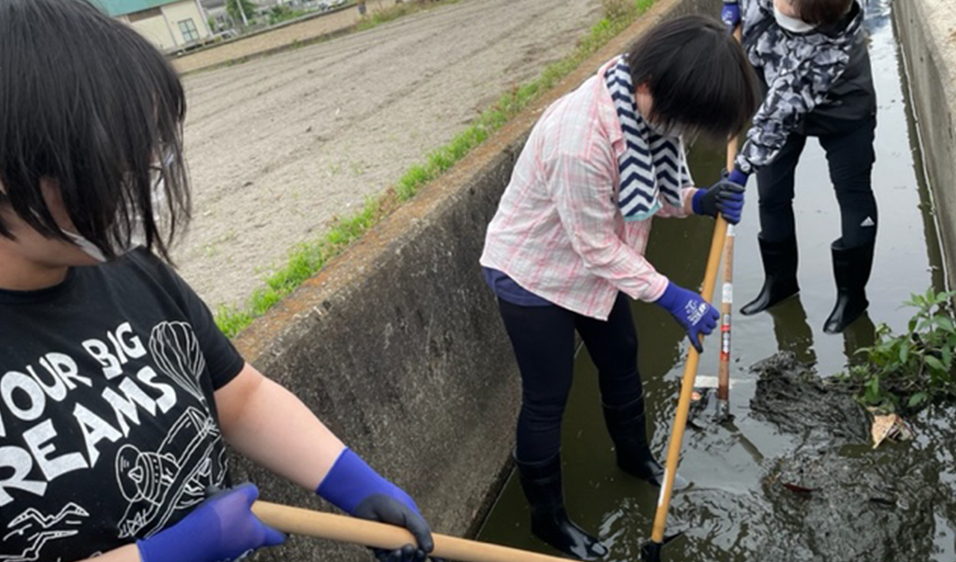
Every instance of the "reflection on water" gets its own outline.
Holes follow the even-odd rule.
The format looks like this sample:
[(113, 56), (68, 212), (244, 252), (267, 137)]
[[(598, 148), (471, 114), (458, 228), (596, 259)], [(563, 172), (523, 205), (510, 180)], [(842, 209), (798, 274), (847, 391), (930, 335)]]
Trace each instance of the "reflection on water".
[[(758, 501), (766, 460), (786, 456), (798, 442), (751, 415), (749, 405), (756, 384), (747, 367), (779, 350), (792, 351), (800, 360), (814, 364), (821, 374), (839, 373), (859, 348), (871, 344), (875, 325), (883, 322), (900, 332), (911, 313), (899, 305), (913, 292), (944, 285), (934, 219), (923, 211), (930, 209), (930, 197), (920, 170), (913, 165), (921, 159), (912, 122), (907, 113), (898, 48), (894, 39), (888, 0), (865, 0), (871, 52), (879, 104), (874, 188), (881, 211), (881, 225), (872, 277), (868, 289), (870, 311), (841, 336), (825, 335), (821, 328), (835, 300), (829, 246), (839, 235), (839, 214), (823, 151), (811, 138), (798, 168), (795, 208), (800, 249), (800, 295), (768, 313), (752, 317), (734, 316), (731, 410), (735, 417), (734, 425), (687, 432), (680, 471), (695, 484), (690, 491), (675, 497), (668, 529), (686, 531), (686, 536), (668, 547), (666, 559), (673, 562), (753, 560), (757, 551), (767, 560), (837, 560), (800, 542), (786, 541), (789, 518), (799, 518), (799, 505), (788, 506)], [(611, 548), (610, 562), (638, 560), (641, 546), (649, 537), (658, 491), (621, 473), (615, 465), (611, 445), (601, 418), (596, 372), (584, 349), (577, 358), (575, 387), (564, 423), (565, 475), (569, 513), (587, 529), (597, 531)], [(655, 451), (663, 451), (673, 417), (686, 346), (681, 329), (658, 307), (635, 302), (634, 314), (640, 339), (640, 364), (648, 397), (649, 421)], [(693, 287), (701, 283), (713, 224), (701, 219), (656, 222), (648, 258), (664, 273), (681, 285)], [(508, 483), (479, 536), (482, 540), (554, 553), (530, 534), (528, 509), (515, 478)], [(743, 221), (737, 230), (734, 286), (737, 308), (757, 294), (764, 280), (756, 240), (758, 229), (755, 187), (751, 185)], [(696, 179), (703, 186), (715, 180), (724, 162), (721, 152), (695, 149), (691, 156)], [(953, 552), (956, 516), (941, 507), (934, 533), (937, 552)], [(711, 340), (701, 361), (701, 375), (717, 375), (718, 356)], [(955, 558), (932, 558), (927, 551), (911, 560), (951, 560)], [(773, 555), (773, 544), (788, 545)], [(865, 446), (856, 455), (868, 455)]]
[(807, 315), (799, 295), (771, 308), (768, 312), (773, 321), (774, 333), (779, 351), (792, 351), (801, 362), (812, 364), (816, 364), (816, 355), (813, 349), (813, 331), (808, 322)]

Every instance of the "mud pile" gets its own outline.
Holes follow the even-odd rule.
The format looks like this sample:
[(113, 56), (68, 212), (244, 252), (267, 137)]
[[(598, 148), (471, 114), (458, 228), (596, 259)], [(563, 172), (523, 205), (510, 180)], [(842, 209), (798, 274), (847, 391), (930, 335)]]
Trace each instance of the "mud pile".
[(892, 443), (873, 450), (870, 444), (870, 418), (868, 413), (838, 385), (824, 381), (788, 354), (781, 354), (753, 366), (759, 377), (756, 394), (751, 403), (753, 414), (799, 438), (799, 445), (789, 455), (765, 462), (766, 475), (762, 483), (763, 500), (773, 507), (772, 516), (786, 532), (770, 534), (762, 550), (766, 560), (816, 560), (853, 561), (929, 560), (927, 548), (932, 546), (937, 485), (942, 467), (938, 459), (922, 454), (914, 443)]
[[(751, 402), (752, 415), (778, 428), (781, 439), (789, 439), (796, 445), (781, 456), (761, 460), (762, 476), (759, 488), (743, 493), (720, 490), (692, 490), (679, 499), (675, 514), (687, 536), (683, 549), (689, 559), (782, 562), (828, 561), (839, 562), (915, 562), (955, 560), (952, 545), (939, 545), (935, 540), (937, 525), (954, 526), (956, 511), (956, 475), (953, 464), (956, 453), (956, 410), (940, 408), (925, 411), (918, 420), (910, 420), (918, 435), (912, 442), (884, 444), (874, 451), (870, 441), (870, 415), (839, 384), (820, 378), (811, 368), (798, 362), (792, 353), (781, 353), (752, 367), (759, 377), (755, 395)], [(717, 526), (724, 528), (726, 540), (713, 540)]]

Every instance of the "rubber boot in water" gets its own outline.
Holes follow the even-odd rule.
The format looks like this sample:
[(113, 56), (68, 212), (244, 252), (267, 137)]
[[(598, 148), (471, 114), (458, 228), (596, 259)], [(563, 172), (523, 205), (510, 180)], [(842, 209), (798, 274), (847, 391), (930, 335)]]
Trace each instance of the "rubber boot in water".
[(796, 275), (797, 271), (798, 257), (796, 238), (793, 236), (782, 241), (769, 242), (760, 237), (758, 239), (765, 275), (765, 279), (763, 287), (758, 295), (754, 300), (742, 307), (741, 313), (745, 315), (755, 315), (800, 292)]
[(548, 460), (534, 463), (525, 463), (515, 457), (522, 487), (532, 509), (532, 531), (534, 535), (558, 550), (582, 560), (595, 560), (607, 555), (608, 549), (598, 539), (583, 530), (569, 519), (565, 508), (562, 481), (560, 453)]
[(837, 289), (837, 301), (824, 326), (824, 331), (829, 334), (835, 334), (841, 332), (864, 313), (868, 306), (865, 289), (871, 273), (874, 250), (874, 242), (851, 248), (842, 248), (842, 241), (838, 240), (831, 245), (834, 275)]
[[(627, 473), (658, 486), (663, 485), (664, 469), (654, 457), (649, 447), (647, 436), (644, 400), (642, 396), (626, 405), (619, 407), (604, 406), (604, 414), (609, 433), (615, 445), (618, 466)], [(689, 485), (687, 481), (676, 473), (672, 490), (684, 489)]]

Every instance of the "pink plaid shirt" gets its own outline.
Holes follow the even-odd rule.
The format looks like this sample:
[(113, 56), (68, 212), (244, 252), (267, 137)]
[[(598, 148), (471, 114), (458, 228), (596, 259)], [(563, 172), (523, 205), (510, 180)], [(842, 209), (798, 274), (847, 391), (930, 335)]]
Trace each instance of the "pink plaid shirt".
[[(626, 149), (622, 129), (603, 77), (612, 60), (595, 76), (548, 108), (534, 128), (515, 166), (511, 180), (502, 197), (497, 213), (488, 227), (481, 265), (502, 271), (523, 288), (557, 305), (585, 316), (606, 320), (620, 291), (642, 301), (657, 301), (669, 282), (646, 260), (644, 254), (653, 219), (638, 222), (624, 221), (617, 204), (620, 179), (617, 159)], [(656, 216), (667, 217), (684, 217), (691, 214), (691, 201), (696, 189), (688, 185), (682, 190), (682, 209), (665, 204)]]

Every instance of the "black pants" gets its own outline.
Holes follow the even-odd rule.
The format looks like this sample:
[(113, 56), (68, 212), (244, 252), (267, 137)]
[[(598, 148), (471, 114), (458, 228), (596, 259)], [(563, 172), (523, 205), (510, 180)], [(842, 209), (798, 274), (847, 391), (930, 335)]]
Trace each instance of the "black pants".
[[(819, 140), (826, 153), (830, 177), (835, 189), (841, 212), (842, 232), (842, 246), (849, 248), (871, 243), (875, 239), (877, 219), (877, 206), (872, 190), (871, 172), (876, 157), (873, 147), (876, 121), (875, 116), (849, 132), (819, 136)], [(794, 196), (794, 171), (806, 142), (807, 136), (792, 132), (787, 143), (773, 162), (760, 170), (757, 175), (758, 183), (761, 238), (769, 242), (781, 242), (795, 235), (795, 221), (792, 203)]]
[(544, 461), (552, 457), (560, 451), (562, 418), (572, 385), (575, 345), (575, 329), (580, 334), (599, 372), (599, 382), (603, 403), (612, 407), (625, 405), (641, 397), (643, 391), (637, 365), (637, 336), (626, 295), (619, 294), (608, 320), (602, 321), (580, 315), (557, 306), (525, 307), (499, 300), (499, 308), (513, 347), (522, 377), (522, 404), (517, 431), (516, 457), (524, 462)]

